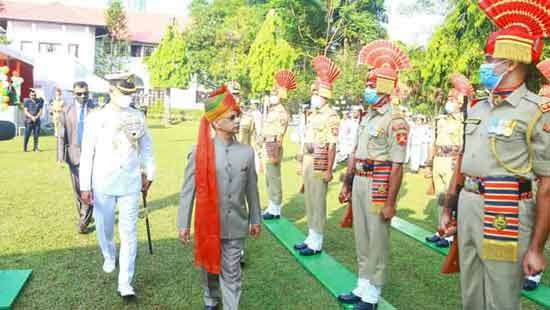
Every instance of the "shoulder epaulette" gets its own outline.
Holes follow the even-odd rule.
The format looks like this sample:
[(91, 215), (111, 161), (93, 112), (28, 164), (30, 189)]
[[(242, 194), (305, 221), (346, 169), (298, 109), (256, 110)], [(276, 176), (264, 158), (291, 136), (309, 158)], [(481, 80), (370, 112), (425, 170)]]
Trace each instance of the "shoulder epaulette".
[(524, 93), (526, 94), (521, 98), (532, 103), (536, 104), (543, 113), (550, 112), (550, 98), (544, 97), (528, 91), (528, 92)]

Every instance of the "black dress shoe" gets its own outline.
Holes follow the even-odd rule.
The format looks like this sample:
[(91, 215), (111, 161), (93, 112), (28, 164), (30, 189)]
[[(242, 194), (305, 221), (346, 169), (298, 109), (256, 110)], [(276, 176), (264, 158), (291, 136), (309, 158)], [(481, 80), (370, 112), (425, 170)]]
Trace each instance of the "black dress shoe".
[(441, 240), (441, 238), (436, 234), (433, 235), (429, 237), (426, 237), (426, 241), (431, 243), (435, 243)]
[(216, 306), (205, 306), (205, 310), (216, 310), (219, 308)]
[(264, 220), (269, 220), (280, 219), (280, 215), (274, 215), (270, 213), (264, 213), (262, 216)]
[(356, 310), (376, 310), (377, 308), (377, 304), (366, 303), (366, 302), (361, 301), (358, 303), (356, 303), (353, 309)]
[(303, 256), (311, 256), (322, 253), (321, 252), (321, 250), (314, 250), (308, 247), (306, 247), (306, 248), (299, 251), (299, 254)]
[(350, 293), (341, 294), (337, 297), (339, 302), (346, 304), (355, 304), (361, 301), (361, 298), (353, 293), (354, 292), (348, 292)]
[(526, 278), (523, 284), (523, 289), (527, 291), (532, 291), (538, 288), (539, 283), (535, 281), (527, 279)]
[(299, 251), (304, 249), (308, 247), (307, 244), (306, 244), (302, 242), (303, 243), (299, 243), (294, 245), (294, 249)]
[(450, 242), (449, 241), (445, 239), (442, 239), (437, 242), (436, 241), (436, 246), (440, 248), (448, 248), (450, 246)]

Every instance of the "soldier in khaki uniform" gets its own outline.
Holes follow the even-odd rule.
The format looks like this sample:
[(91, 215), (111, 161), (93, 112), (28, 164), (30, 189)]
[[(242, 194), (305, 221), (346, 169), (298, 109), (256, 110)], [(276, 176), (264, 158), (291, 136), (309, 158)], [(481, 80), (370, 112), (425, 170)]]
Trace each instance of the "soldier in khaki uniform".
[(302, 164), (302, 172), (304, 188), (306, 213), (308, 225), (308, 235), (304, 242), (294, 245), (295, 249), (299, 251), (300, 255), (308, 256), (319, 254), (322, 250), (324, 227), (326, 223), (326, 197), (328, 184), (332, 179), (332, 168), (336, 151), (336, 143), (338, 138), (339, 118), (336, 112), (331, 109), (328, 101), (332, 96), (332, 83), (340, 76), (340, 71), (326, 56), (318, 56), (313, 61), (313, 66), (317, 74), (317, 80), (312, 92), (311, 103), (312, 114), (308, 118), (305, 130)]
[[(353, 225), (358, 264), (358, 280), (356, 288), (351, 292), (338, 296), (341, 302), (354, 305), (354, 309), (376, 309), (387, 274), (390, 244), (390, 222), (396, 211), (396, 200), (401, 184), (406, 153), (409, 127), (404, 117), (392, 111), (391, 96), (397, 84), (397, 71), (410, 67), (408, 58), (397, 46), (387, 40), (376, 40), (362, 49), (359, 58), (359, 63), (376, 67), (370, 72), (363, 99), (369, 106), (368, 116), (363, 119), (359, 127), (358, 140), (354, 156), (349, 162), (345, 180), (347, 184), (340, 195), (347, 198), (351, 195), (352, 203)], [(374, 50), (383, 46), (391, 46), (386, 54), (380, 54), (376, 57), (366, 57)], [(399, 59), (399, 61), (387, 62), (387, 59)]]
[(246, 110), (241, 114), (240, 126), (239, 130), (238, 139), (239, 143), (249, 145), (254, 147), (256, 139), (256, 131), (254, 119), (250, 112)]
[(269, 200), (267, 209), (263, 215), (264, 220), (280, 219), (282, 204), (282, 188), (281, 175), (283, 151), (283, 144), (284, 136), (287, 130), (289, 119), (289, 114), (281, 103), (281, 100), (286, 99), (288, 90), (293, 90), (297, 87), (294, 74), (287, 70), (280, 70), (275, 75), (275, 84), (269, 99), (270, 103), (265, 120), (262, 123), (262, 131), (264, 153), (266, 156), (266, 183)]
[[(461, 112), (462, 102), (459, 97), (460, 96), (454, 88), (449, 91), (448, 101), (445, 106), (445, 114), (436, 118), (434, 126), (434, 140), (431, 147), (430, 158), (427, 165), (433, 182), (438, 204), (438, 223), (440, 219), (443, 209), (445, 195), (449, 187), (459, 153), (462, 148), (463, 126), (463, 117)], [(449, 247), (452, 237), (443, 237), (436, 232), (435, 234), (426, 238), (427, 241), (434, 243), (439, 247)]]
[[(530, 63), (537, 63), (542, 49), (541, 32), (538, 23), (529, 24), (523, 20), (515, 20), (515, 16), (521, 16), (539, 7), (537, 1), (524, 1), (492, 11), (483, 1), (479, 5), (493, 21), (502, 29), (490, 35), (486, 48), (486, 61), (480, 68), (480, 82), (490, 93), (489, 97), (469, 106), (465, 123), (465, 150), (460, 170), (465, 177), (464, 187), (458, 199), (458, 243), (463, 309), (520, 309), (520, 297), (523, 277), (541, 272), (547, 265), (543, 251), (550, 227), (550, 102), (530, 91), (525, 86)], [(440, 226), (444, 230), (450, 222), (451, 210), (446, 208)], [(537, 178), (536, 196), (533, 195), (532, 181)], [(550, 29), (541, 29), (548, 34)]]

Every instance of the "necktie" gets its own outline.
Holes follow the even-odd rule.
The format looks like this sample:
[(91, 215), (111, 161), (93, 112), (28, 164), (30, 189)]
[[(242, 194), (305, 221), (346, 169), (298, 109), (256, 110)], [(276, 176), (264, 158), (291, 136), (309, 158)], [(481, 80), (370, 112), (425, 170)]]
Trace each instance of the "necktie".
[(78, 145), (80, 146), (82, 142), (83, 133), (84, 129), (84, 117), (86, 105), (85, 103), (82, 103), (81, 106), (78, 123)]

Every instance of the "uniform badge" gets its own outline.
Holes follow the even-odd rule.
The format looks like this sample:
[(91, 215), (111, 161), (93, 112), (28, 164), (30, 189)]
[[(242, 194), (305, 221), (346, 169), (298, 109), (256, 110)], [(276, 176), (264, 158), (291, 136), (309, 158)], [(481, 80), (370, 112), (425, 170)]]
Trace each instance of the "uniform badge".
[(379, 190), (377, 191), (381, 194), (385, 194), (386, 193), (386, 189), (385, 185), (380, 185), (377, 190)]
[(464, 120), (464, 124), (479, 125), (481, 123), (481, 119), (471, 118)]
[(403, 133), (397, 133), (396, 136), (396, 140), (399, 145), (403, 146), (407, 145), (408, 139), (408, 134), (405, 132), (401, 132)]
[(550, 112), (550, 101), (546, 101), (548, 102), (545, 102), (539, 105), (540, 109), (543, 113)]
[(493, 227), (498, 230), (500, 231), (505, 229), (507, 225), (507, 221), (504, 215), (497, 215), (494, 219), (493, 223)]
[(548, 122), (543, 125), (543, 130), (548, 133), (550, 133), (550, 122)]

